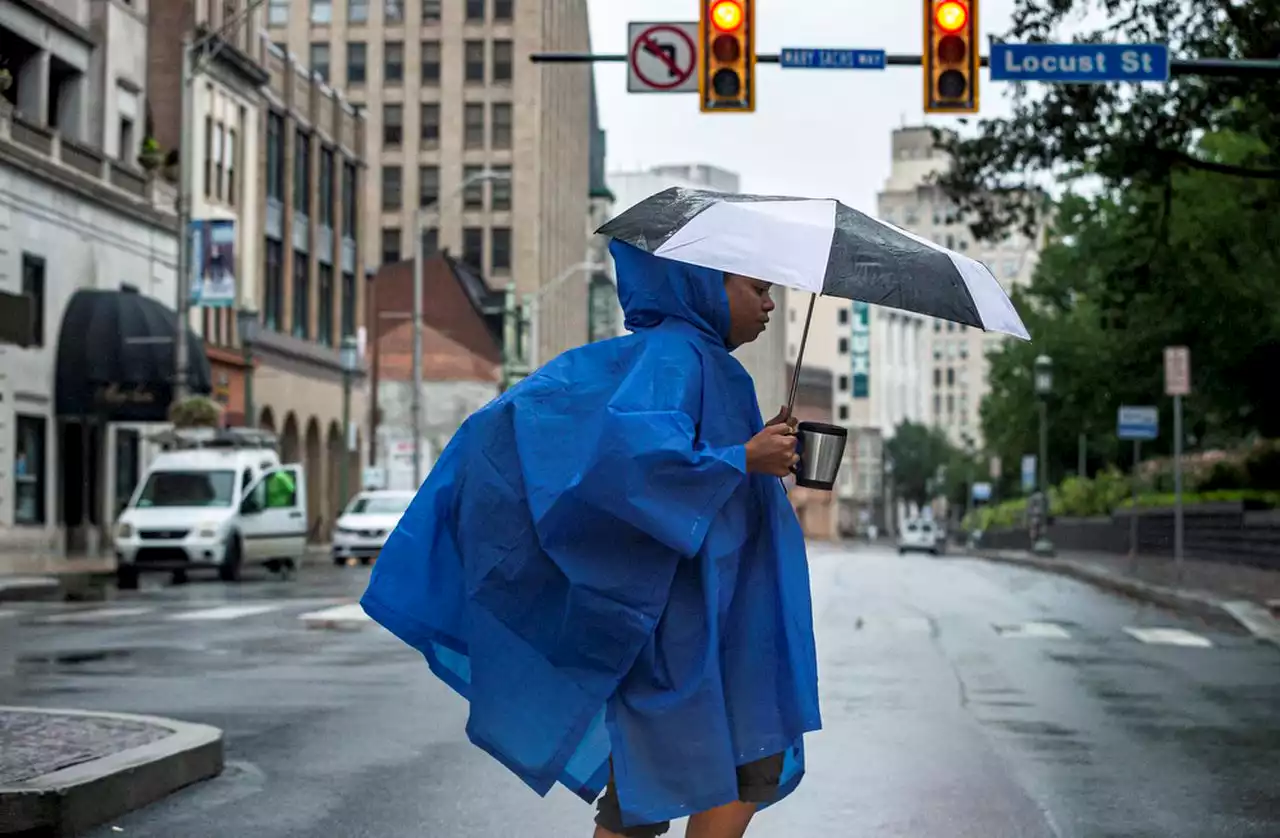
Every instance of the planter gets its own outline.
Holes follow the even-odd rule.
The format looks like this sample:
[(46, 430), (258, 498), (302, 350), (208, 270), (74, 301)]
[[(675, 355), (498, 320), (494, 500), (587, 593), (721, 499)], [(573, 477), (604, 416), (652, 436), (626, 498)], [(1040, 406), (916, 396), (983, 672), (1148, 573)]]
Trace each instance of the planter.
[(164, 156), (160, 151), (148, 152), (144, 152), (138, 156), (138, 161), (142, 168), (149, 172), (154, 172), (163, 164)]

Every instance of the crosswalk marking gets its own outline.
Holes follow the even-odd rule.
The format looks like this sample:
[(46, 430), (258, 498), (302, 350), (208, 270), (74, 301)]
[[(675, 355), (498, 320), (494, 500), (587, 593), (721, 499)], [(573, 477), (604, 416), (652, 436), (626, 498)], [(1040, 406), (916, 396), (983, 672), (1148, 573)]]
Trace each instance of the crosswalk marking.
[(1174, 628), (1148, 628), (1124, 627), (1124, 632), (1139, 641), (1148, 644), (1181, 646), (1185, 647), (1210, 648), (1214, 644), (1208, 639), (1186, 630)]
[(911, 615), (905, 616), (872, 615), (859, 615), (855, 620), (854, 627), (857, 631), (865, 633), (876, 633), (886, 631), (898, 633), (929, 633), (932, 629), (932, 624), (928, 617)]
[(349, 603), (299, 615), (299, 619), (310, 628), (357, 628), (372, 621), (368, 615), (358, 603)]
[(230, 605), (185, 612), (172, 615), (169, 619), (177, 621), (220, 621), (237, 619), (278, 610), (285, 604), (261, 604), (257, 605)]
[(146, 607), (107, 607), (101, 608), (75, 611), (45, 616), (39, 619), (39, 622), (55, 624), (72, 623), (94, 622), (122, 617), (137, 616), (149, 613), (154, 609)]
[(1071, 633), (1062, 626), (1055, 623), (1033, 621), (1018, 624), (1006, 625), (995, 625), (994, 629), (1002, 638), (1019, 639), (1071, 639)]

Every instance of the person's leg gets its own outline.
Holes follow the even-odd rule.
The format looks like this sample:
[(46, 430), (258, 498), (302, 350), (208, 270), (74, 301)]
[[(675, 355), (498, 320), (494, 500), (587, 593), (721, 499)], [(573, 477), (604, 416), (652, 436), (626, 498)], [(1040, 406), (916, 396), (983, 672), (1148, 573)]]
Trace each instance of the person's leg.
[(755, 803), (734, 802), (694, 815), (690, 818), (686, 832), (686, 838), (742, 838), (757, 808)]
[(604, 792), (597, 802), (596, 828), (593, 838), (656, 838), (667, 833), (669, 826), (667, 822), (629, 827), (624, 827), (622, 823), (622, 814), (611, 769), (609, 781)]

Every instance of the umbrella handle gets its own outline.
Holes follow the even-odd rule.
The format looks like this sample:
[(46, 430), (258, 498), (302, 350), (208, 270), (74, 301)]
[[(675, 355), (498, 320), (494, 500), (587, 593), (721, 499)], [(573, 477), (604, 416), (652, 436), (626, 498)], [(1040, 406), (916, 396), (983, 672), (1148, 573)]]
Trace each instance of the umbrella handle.
[(798, 389), (799, 376), (810, 326), (818, 294), (812, 294), (807, 313), (793, 375), (787, 407), (787, 417), (789, 418), (793, 415), (794, 405)]

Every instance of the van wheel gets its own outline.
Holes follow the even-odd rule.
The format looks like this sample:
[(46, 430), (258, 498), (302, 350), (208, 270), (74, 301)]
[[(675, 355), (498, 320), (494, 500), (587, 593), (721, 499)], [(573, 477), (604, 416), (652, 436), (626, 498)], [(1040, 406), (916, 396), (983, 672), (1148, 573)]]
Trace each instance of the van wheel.
[(219, 577), (222, 582), (240, 582), (243, 560), (240, 539), (236, 536), (232, 536), (227, 545), (223, 563), (219, 568)]
[(139, 586), (139, 575), (135, 567), (118, 567), (116, 575), (116, 581), (118, 590), (136, 590)]

